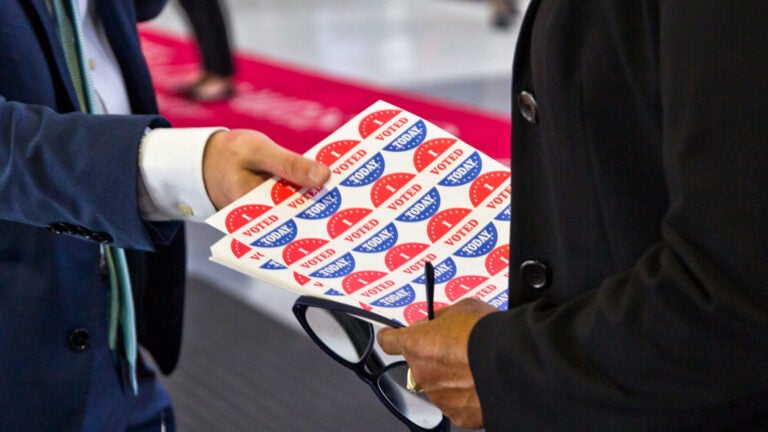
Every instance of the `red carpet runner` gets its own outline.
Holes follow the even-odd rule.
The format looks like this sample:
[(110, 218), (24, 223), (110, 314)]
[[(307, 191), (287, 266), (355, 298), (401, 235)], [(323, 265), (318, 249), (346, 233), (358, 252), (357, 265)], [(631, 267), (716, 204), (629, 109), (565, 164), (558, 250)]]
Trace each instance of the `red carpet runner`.
[(508, 162), (510, 155), (510, 124), (508, 118), (451, 103), (334, 78), (244, 53), (236, 53), (237, 95), (228, 101), (202, 104), (189, 101), (174, 94), (172, 90), (195, 72), (199, 64), (196, 46), (189, 40), (141, 27), (142, 46), (150, 67), (158, 97), (160, 112), (177, 127), (192, 126), (225, 126), (231, 128), (248, 128), (262, 131), (281, 145), (302, 153), (359, 112), (377, 100), (382, 99), (425, 118), (496, 159)]

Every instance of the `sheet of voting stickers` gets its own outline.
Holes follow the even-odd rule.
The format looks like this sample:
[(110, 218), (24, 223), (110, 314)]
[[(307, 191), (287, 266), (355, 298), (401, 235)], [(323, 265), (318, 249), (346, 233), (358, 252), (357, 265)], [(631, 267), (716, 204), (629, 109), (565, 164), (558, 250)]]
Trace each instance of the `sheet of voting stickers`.
[(329, 296), (335, 300), (365, 308), (405, 324), (413, 322), (425, 300), (423, 266), (428, 260), (436, 266), (436, 307), (449, 304), (469, 296), (475, 296), (502, 309), (506, 308), (509, 224), (510, 173), (507, 168), (425, 120), (384, 102), (376, 102), (305, 154), (330, 166), (332, 176), (323, 188), (299, 188), (275, 177), (210, 218), (208, 223), (229, 235), (212, 247), (212, 259), (226, 266), (302, 294)]

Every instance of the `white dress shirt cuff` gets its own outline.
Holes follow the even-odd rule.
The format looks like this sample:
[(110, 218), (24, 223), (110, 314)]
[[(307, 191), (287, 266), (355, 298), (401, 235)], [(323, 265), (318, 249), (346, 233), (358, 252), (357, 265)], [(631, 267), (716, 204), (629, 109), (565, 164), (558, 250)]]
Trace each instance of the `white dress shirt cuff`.
[(202, 222), (216, 211), (208, 196), (203, 179), (203, 155), (207, 141), (214, 132), (227, 129), (219, 127), (207, 128), (161, 128), (149, 130), (142, 141), (139, 153), (140, 176), (139, 183), (139, 206), (144, 219), (153, 221), (172, 220), (182, 220)]

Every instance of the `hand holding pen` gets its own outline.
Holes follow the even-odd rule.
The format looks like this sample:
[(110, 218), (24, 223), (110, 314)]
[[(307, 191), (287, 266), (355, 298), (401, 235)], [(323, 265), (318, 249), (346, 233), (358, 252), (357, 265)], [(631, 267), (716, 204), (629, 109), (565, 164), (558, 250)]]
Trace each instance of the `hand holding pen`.
[(486, 315), (499, 310), (478, 299), (470, 298), (434, 311), (434, 270), (431, 263), (426, 263), (425, 273), (427, 296), (427, 320), (421, 320), (401, 329), (385, 328), (380, 330), (377, 335), (377, 339), (384, 352), (394, 355), (403, 355), (412, 372), (406, 378), (406, 386), (413, 392), (423, 391), (433, 404), (440, 408), (442, 412), (456, 424), (468, 428), (478, 428), (482, 426), (482, 415), (473, 377), (469, 364), (468, 346), (471, 332), (477, 322)]

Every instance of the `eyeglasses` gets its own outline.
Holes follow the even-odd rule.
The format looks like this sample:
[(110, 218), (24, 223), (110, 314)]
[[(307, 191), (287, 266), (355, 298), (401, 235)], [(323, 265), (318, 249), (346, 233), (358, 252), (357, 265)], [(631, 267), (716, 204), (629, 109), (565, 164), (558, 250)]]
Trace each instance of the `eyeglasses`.
[[(300, 296), (293, 305), (293, 312), (301, 325), (315, 343), (327, 354), (341, 364), (351, 369), (365, 382), (369, 385), (382, 403), (413, 432), (449, 432), (451, 423), (443, 416), (441, 411), (428, 400), (424, 393), (415, 393), (406, 387), (409, 365), (404, 361), (397, 361), (387, 365), (374, 349), (375, 333), (372, 323), (380, 324), (395, 328), (403, 327), (401, 324), (360, 308), (313, 296)], [(425, 266), (427, 278), (427, 307), (430, 320), (433, 314), (433, 304), (434, 276), (431, 265)]]

